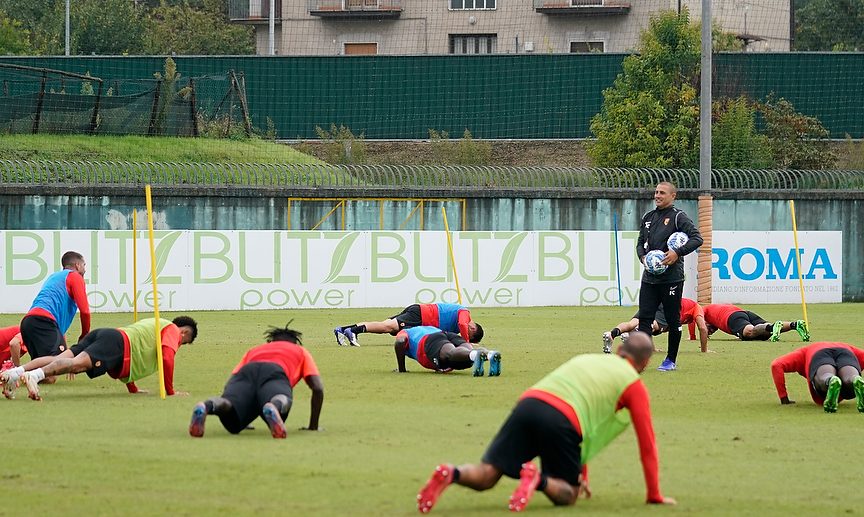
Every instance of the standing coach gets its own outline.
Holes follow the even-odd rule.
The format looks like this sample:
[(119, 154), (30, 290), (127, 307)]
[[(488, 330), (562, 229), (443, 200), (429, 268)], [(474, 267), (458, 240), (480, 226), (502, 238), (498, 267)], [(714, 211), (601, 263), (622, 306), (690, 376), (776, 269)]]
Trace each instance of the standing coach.
[[(701, 234), (687, 214), (673, 205), (677, 194), (677, 189), (672, 183), (663, 181), (657, 185), (654, 192), (655, 208), (644, 215), (641, 222), (636, 248), (637, 255), (644, 266), (645, 255), (650, 251), (658, 249), (666, 253), (662, 264), (668, 266), (665, 272), (656, 275), (643, 269), (639, 299), (639, 330), (650, 334), (655, 313), (662, 302), (669, 330), (668, 339), (667, 356), (657, 370), (670, 371), (677, 369), (676, 362), (681, 338), (680, 319), (681, 302), (684, 279), (684, 264), (683, 257), (700, 247), (703, 242)], [(688, 237), (688, 241), (676, 251), (670, 250), (667, 245), (667, 241), (674, 232), (684, 232)]]

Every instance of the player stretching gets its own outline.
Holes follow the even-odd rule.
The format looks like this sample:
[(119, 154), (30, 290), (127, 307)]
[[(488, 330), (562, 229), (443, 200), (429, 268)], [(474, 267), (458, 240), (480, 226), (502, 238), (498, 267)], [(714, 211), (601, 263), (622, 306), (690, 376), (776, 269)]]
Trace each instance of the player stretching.
[[(647, 366), (653, 351), (653, 342), (648, 334), (636, 331), (619, 347), (616, 355), (590, 354), (575, 357), (548, 375), (524, 393), (483, 456), (482, 463), (457, 466), (440, 464), (417, 496), (420, 513), (429, 513), (446, 487), (454, 483), (480, 491), (494, 487), (503, 475), (519, 479), (519, 484), (510, 498), (509, 508), (513, 511), (521, 511), (526, 507), (535, 491), (542, 491), (555, 505), (573, 505), (580, 496), (591, 497), (586, 464), (625, 429), (631, 419), (636, 432), (647, 490), (647, 503), (675, 504), (674, 499), (662, 496), (659, 485), (659, 459), (651, 420), (648, 393), (638, 374)], [(542, 466), (542, 473), (532, 460), (539, 455)]]
[(756, 340), (769, 340), (773, 342), (778, 341), (781, 333), (793, 330), (797, 332), (803, 341), (810, 341), (810, 335), (805, 320), (789, 321), (777, 321), (770, 324), (759, 315), (730, 304), (711, 304), (703, 307), (704, 317), (711, 335), (718, 329), (726, 333), (738, 337), (741, 341)]
[(336, 327), (334, 333), (340, 346), (360, 346), (356, 335), (365, 332), (381, 334), (388, 333), (395, 336), (399, 331), (418, 326), (432, 326), (444, 331), (459, 333), (465, 341), (478, 343), (482, 340), (484, 333), (482, 327), (471, 319), (470, 311), (462, 305), (446, 303), (436, 303), (434, 304), (415, 304), (407, 307), (400, 313), (386, 320), (375, 322), (364, 322), (351, 325)]
[[(688, 324), (690, 340), (696, 340), (695, 329), (699, 329), (701, 352), (708, 352), (708, 338), (709, 334), (702, 309), (696, 301), (688, 298), (682, 298), (681, 302), (680, 325)], [(604, 353), (611, 353), (614, 339), (624, 333), (637, 329), (639, 322), (638, 311), (630, 321), (622, 322), (612, 329), (602, 335)], [(668, 326), (662, 304), (656, 312), (652, 328), (652, 335), (658, 335), (668, 331)], [(660, 351), (655, 348), (655, 352)]]
[(397, 362), (397, 371), (401, 373), (407, 372), (405, 365), (405, 356), (409, 357), (415, 360), (425, 368), (441, 372), (473, 368), (473, 376), (484, 376), (484, 363), (488, 360), (490, 364), (489, 376), (499, 376), (501, 369), (501, 354), (496, 351), (492, 351), (477, 347), (466, 341), (458, 334), (451, 332), (446, 332), (431, 326), (420, 326), (406, 329), (398, 333), (394, 346)]
[[(147, 392), (136, 387), (135, 382), (158, 371), (156, 341), (155, 318), (141, 320), (126, 327), (95, 329), (80, 342), (57, 356), (47, 356), (34, 359), (22, 366), (5, 371), (0, 376), (5, 390), (12, 390), (21, 378), (25, 383), (31, 399), (41, 400), (38, 383), (45, 378), (68, 373), (75, 374), (85, 372), (91, 379), (107, 373), (111, 377), (125, 382), (129, 393)], [(165, 389), (168, 395), (182, 394), (173, 390), (173, 378), (175, 355), (181, 345), (193, 342), (197, 334), (197, 323), (191, 317), (181, 316), (172, 321), (160, 319), (160, 331)]]
[(55, 356), (66, 350), (65, 341), (65, 334), (71, 324), (76, 312), (80, 309), (81, 333), (78, 342), (90, 331), (90, 310), (86, 294), (86, 288), (83, 276), (86, 271), (86, 263), (82, 255), (76, 252), (68, 251), (61, 258), (62, 270), (52, 274), (47, 278), (28, 312), (21, 321), (20, 328), (23, 340), (28, 346), (30, 356), (34, 359), (45, 356)]
[(861, 364), (864, 364), (864, 351), (848, 344), (837, 342), (817, 342), (777, 358), (771, 364), (771, 372), (781, 404), (791, 404), (795, 402), (788, 398), (784, 373), (797, 373), (808, 380), (808, 386), (812, 400), (817, 404), (822, 405), (825, 411), (831, 413), (836, 412), (840, 401), (856, 398), (858, 412), (864, 412), (864, 380), (861, 376)]
[(323, 384), (316, 365), (310, 353), (302, 346), (301, 333), (286, 326), (282, 328), (271, 327), (265, 334), (267, 343), (254, 347), (247, 351), (232, 373), (220, 397), (214, 397), (198, 403), (194, 408), (189, 430), (191, 437), (203, 437), (205, 430), (205, 421), (208, 414), (218, 415), (224, 428), (233, 434), (240, 433), (259, 416), (266, 422), (273, 438), (286, 438), (287, 432), (284, 423), (292, 406), (293, 388), (302, 378), (312, 391), (309, 426), (300, 430), (317, 430), (324, 397)]

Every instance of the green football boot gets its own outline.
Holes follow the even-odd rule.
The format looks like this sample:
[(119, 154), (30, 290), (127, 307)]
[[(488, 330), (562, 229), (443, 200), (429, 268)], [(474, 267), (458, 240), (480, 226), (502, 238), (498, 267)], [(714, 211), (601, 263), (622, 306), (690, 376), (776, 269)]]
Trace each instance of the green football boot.
[(857, 406), (857, 410), (862, 413), (864, 413), (864, 379), (860, 375), (855, 378), (853, 382), (854, 391), (856, 399)]
[(840, 392), (842, 384), (840, 378), (836, 376), (833, 376), (829, 379), (827, 392), (823, 406), (825, 412), (830, 413), (834, 413), (837, 411)]
[(810, 341), (810, 335), (809, 330), (805, 321), (803, 320), (796, 320), (796, 331), (804, 342)]
[(782, 331), (783, 323), (782, 321), (776, 321), (773, 325), (772, 332), (770, 338), (770, 342), (775, 342), (779, 341), (780, 335)]

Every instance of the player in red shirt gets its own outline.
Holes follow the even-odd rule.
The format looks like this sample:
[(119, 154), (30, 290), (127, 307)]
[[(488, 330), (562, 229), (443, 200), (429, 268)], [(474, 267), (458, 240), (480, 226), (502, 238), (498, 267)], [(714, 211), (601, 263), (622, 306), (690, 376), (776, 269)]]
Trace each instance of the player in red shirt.
[(775, 359), (771, 364), (771, 372), (781, 404), (793, 404), (788, 395), (785, 384), (785, 373), (797, 373), (808, 380), (808, 386), (812, 400), (823, 407), (826, 412), (836, 412), (839, 401), (856, 399), (858, 412), (864, 412), (864, 380), (861, 376), (861, 366), (864, 362), (864, 351), (848, 344), (837, 342), (818, 342), (801, 348)]
[[(686, 298), (682, 298), (681, 303), (680, 321), (681, 325), (688, 324), (690, 340), (696, 340), (695, 329), (699, 329), (701, 352), (708, 352), (708, 338), (709, 334), (702, 308), (696, 301)], [(604, 353), (611, 353), (614, 339), (624, 333), (631, 332), (639, 327), (638, 311), (631, 320), (620, 323), (608, 332), (604, 332), (602, 338), (604, 343), (603, 348)], [(655, 336), (668, 331), (668, 327), (663, 308), (661, 304), (656, 313), (652, 326), (652, 334)]]
[(704, 317), (709, 329), (709, 335), (714, 333), (718, 329), (726, 333), (738, 337), (741, 341), (754, 340), (769, 340), (773, 342), (778, 341), (781, 333), (793, 330), (797, 332), (803, 341), (810, 341), (810, 335), (805, 320), (785, 321), (777, 321), (773, 323), (769, 323), (760, 316), (754, 313), (730, 304), (710, 304), (703, 307)]
[(9, 326), (11, 327), (0, 328), (0, 364), (6, 361), (10, 361), (15, 366), (19, 366), (21, 356), (29, 352), (23, 343), (19, 328), (18, 326)]
[(302, 346), (301, 333), (287, 326), (283, 328), (272, 327), (265, 333), (267, 343), (254, 347), (247, 351), (227, 382), (221, 396), (211, 398), (197, 404), (194, 409), (189, 429), (190, 436), (200, 437), (204, 435), (206, 414), (218, 414), (223, 426), (232, 434), (238, 434), (259, 416), (266, 422), (273, 438), (286, 438), (287, 432), (284, 422), (292, 406), (293, 388), (302, 378), (312, 391), (309, 425), (301, 430), (317, 431), (324, 397), (323, 384), (317, 367), (310, 353)]

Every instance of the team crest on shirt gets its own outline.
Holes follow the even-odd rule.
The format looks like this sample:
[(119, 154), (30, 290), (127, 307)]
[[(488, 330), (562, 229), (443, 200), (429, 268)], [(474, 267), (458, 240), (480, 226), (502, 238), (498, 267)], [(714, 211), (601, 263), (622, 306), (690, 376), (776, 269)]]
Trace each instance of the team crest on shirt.
[(670, 220), (670, 218), (666, 217), (668, 218), (665, 218), (663, 223), (664, 225), (668, 225), (668, 224)]

